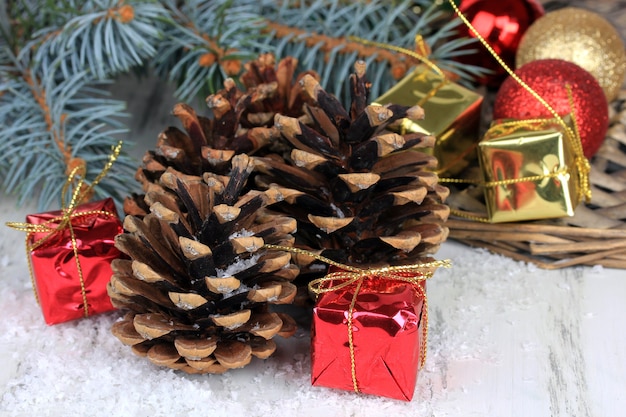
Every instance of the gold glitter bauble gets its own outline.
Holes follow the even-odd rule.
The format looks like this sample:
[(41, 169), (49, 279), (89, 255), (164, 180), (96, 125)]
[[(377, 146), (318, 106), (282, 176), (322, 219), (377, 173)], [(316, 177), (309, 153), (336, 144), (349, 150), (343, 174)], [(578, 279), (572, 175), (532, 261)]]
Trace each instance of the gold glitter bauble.
[(537, 20), (526, 31), (519, 45), (516, 56), (516, 66), (520, 67), (526, 63), (543, 59), (562, 59), (576, 64), (591, 73), (601, 86), (608, 101), (616, 98), (622, 84), (626, 70), (626, 59), (623, 43), (618, 32), (607, 20), (595, 13), (582, 9), (570, 7), (548, 13)]

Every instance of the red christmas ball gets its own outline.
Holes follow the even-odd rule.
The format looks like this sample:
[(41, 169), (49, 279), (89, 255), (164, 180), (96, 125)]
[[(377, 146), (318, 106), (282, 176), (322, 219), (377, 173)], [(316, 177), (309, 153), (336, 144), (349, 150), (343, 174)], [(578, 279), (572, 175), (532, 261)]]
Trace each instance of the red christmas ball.
[[(604, 140), (608, 127), (608, 108), (603, 89), (591, 74), (579, 66), (570, 62), (558, 59), (547, 59), (530, 62), (517, 69), (515, 73), (538, 94), (561, 116), (574, 112), (585, 156), (589, 158), (595, 154)], [(536, 118), (549, 118), (553, 116), (548, 109), (511, 77), (504, 81), (495, 98), (493, 115), (494, 119), (515, 119), (522, 120)], [(566, 85), (570, 85), (574, 109), (571, 108)]]
[[(459, 9), (477, 31), (490, 45), (509, 67), (513, 68), (518, 47), (522, 37), (531, 24), (544, 14), (544, 10), (540, 3), (534, 0), (462, 0)], [(496, 88), (505, 79), (506, 73), (486, 49), (479, 43), (469, 45), (466, 49), (476, 50), (475, 53), (458, 57), (458, 61), (467, 64), (478, 66), (492, 70), (492, 74), (486, 75), (479, 82)], [(474, 33), (463, 24), (459, 29), (459, 37), (475, 37)]]

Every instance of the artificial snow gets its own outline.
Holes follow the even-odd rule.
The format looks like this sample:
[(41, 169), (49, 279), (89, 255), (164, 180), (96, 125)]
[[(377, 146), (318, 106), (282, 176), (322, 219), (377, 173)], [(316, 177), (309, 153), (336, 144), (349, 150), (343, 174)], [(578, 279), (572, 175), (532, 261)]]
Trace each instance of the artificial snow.
[(257, 264), (260, 254), (254, 254), (248, 258), (242, 259), (237, 256), (232, 264), (231, 264), (224, 270), (216, 268), (216, 276), (219, 278), (235, 276), (236, 274), (245, 270)]
[(229, 240), (232, 239), (240, 237), (247, 237), (254, 236), (254, 232), (246, 230), (247, 229), (242, 229), (235, 232), (228, 237)]
[(338, 206), (333, 203), (330, 203), (330, 206), (333, 211), (338, 218), (345, 218), (346, 216), (343, 212)]

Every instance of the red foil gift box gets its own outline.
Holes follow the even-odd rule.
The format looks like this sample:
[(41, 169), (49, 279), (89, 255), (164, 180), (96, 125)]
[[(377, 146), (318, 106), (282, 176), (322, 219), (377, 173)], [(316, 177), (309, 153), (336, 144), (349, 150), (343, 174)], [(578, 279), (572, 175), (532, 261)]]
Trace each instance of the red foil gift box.
[(63, 227), (64, 212), (59, 210), (26, 216), (26, 222), (32, 225), (42, 225), (41, 229), (28, 234), (27, 243), (30, 255), (34, 288), (46, 323), (50, 325), (109, 311), (114, 309), (107, 294), (106, 287), (112, 274), (110, 263), (114, 259), (121, 257), (121, 253), (114, 245), (114, 237), (124, 231), (117, 215), (115, 205), (111, 197), (104, 200), (79, 205), (69, 216), (76, 245), (78, 259), (75, 255), (70, 226)]
[[(378, 395), (408, 401), (412, 399), (419, 369), (425, 357), (427, 306), (425, 296), (425, 281), (421, 280), (416, 284), (373, 276), (364, 278), (360, 287), (355, 283), (337, 290), (320, 294), (314, 308), (312, 331), (312, 385), (321, 386)], [(352, 335), (348, 330), (350, 311), (352, 316)], [(351, 337), (353, 349), (349, 348)]]

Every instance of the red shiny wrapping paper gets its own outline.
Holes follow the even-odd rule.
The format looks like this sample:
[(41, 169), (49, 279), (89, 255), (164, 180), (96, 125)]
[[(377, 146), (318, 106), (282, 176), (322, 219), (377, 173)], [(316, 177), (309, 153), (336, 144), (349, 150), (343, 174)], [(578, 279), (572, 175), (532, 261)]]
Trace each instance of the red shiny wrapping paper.
[[(110, 263), (114, 259), (121, 257), (121, 253), (114, 245), (114, 237), (124, 230), (117, 215), (115, 205), (111, 197), (104, 200), (79, 205), (75, 210), (71, 221), (76, 239), (81, 270), (82, 270), (89, 316), (114, 309), (107, 294), (106, 287), (112, 274)], [(46, 324), (50, 325), (85, 317), (85, 312), (77, 263), (75, 258), (69, 230), (66, 226), (62, 231), (58, 231), (42, 245), (30, 251), (35, 287)], [(43, 213), (27, 215), (26, 222), (37, 225), (61, 218), (63, 213), (58, 210)], [(29, 234), (28, 241), (29, 247), (49, 234), (49, 232), (38, 232)], [(104, 211), (115, 215), (101, 214), (75, 215), (79, 212)], [(50, 227), (55, 227), (60, 221), (46, 223)]]
[[(360, 392), (409, 401), (413, 396), (421, 358), (422, 333), (423, 329), (422, 308), (424, 300), (412, 284), (373, 277), (365, 280), (358, 294), (353, 313), (353, 338), (357, 384)], [(312, 331), (312, 385), (354, 391), (347, 326), (348, 314), (356, 284), (335, 291), (321, 294), (314, 308)], [(419, 285), (425, 290), (425, 282), (421, 281)]]

